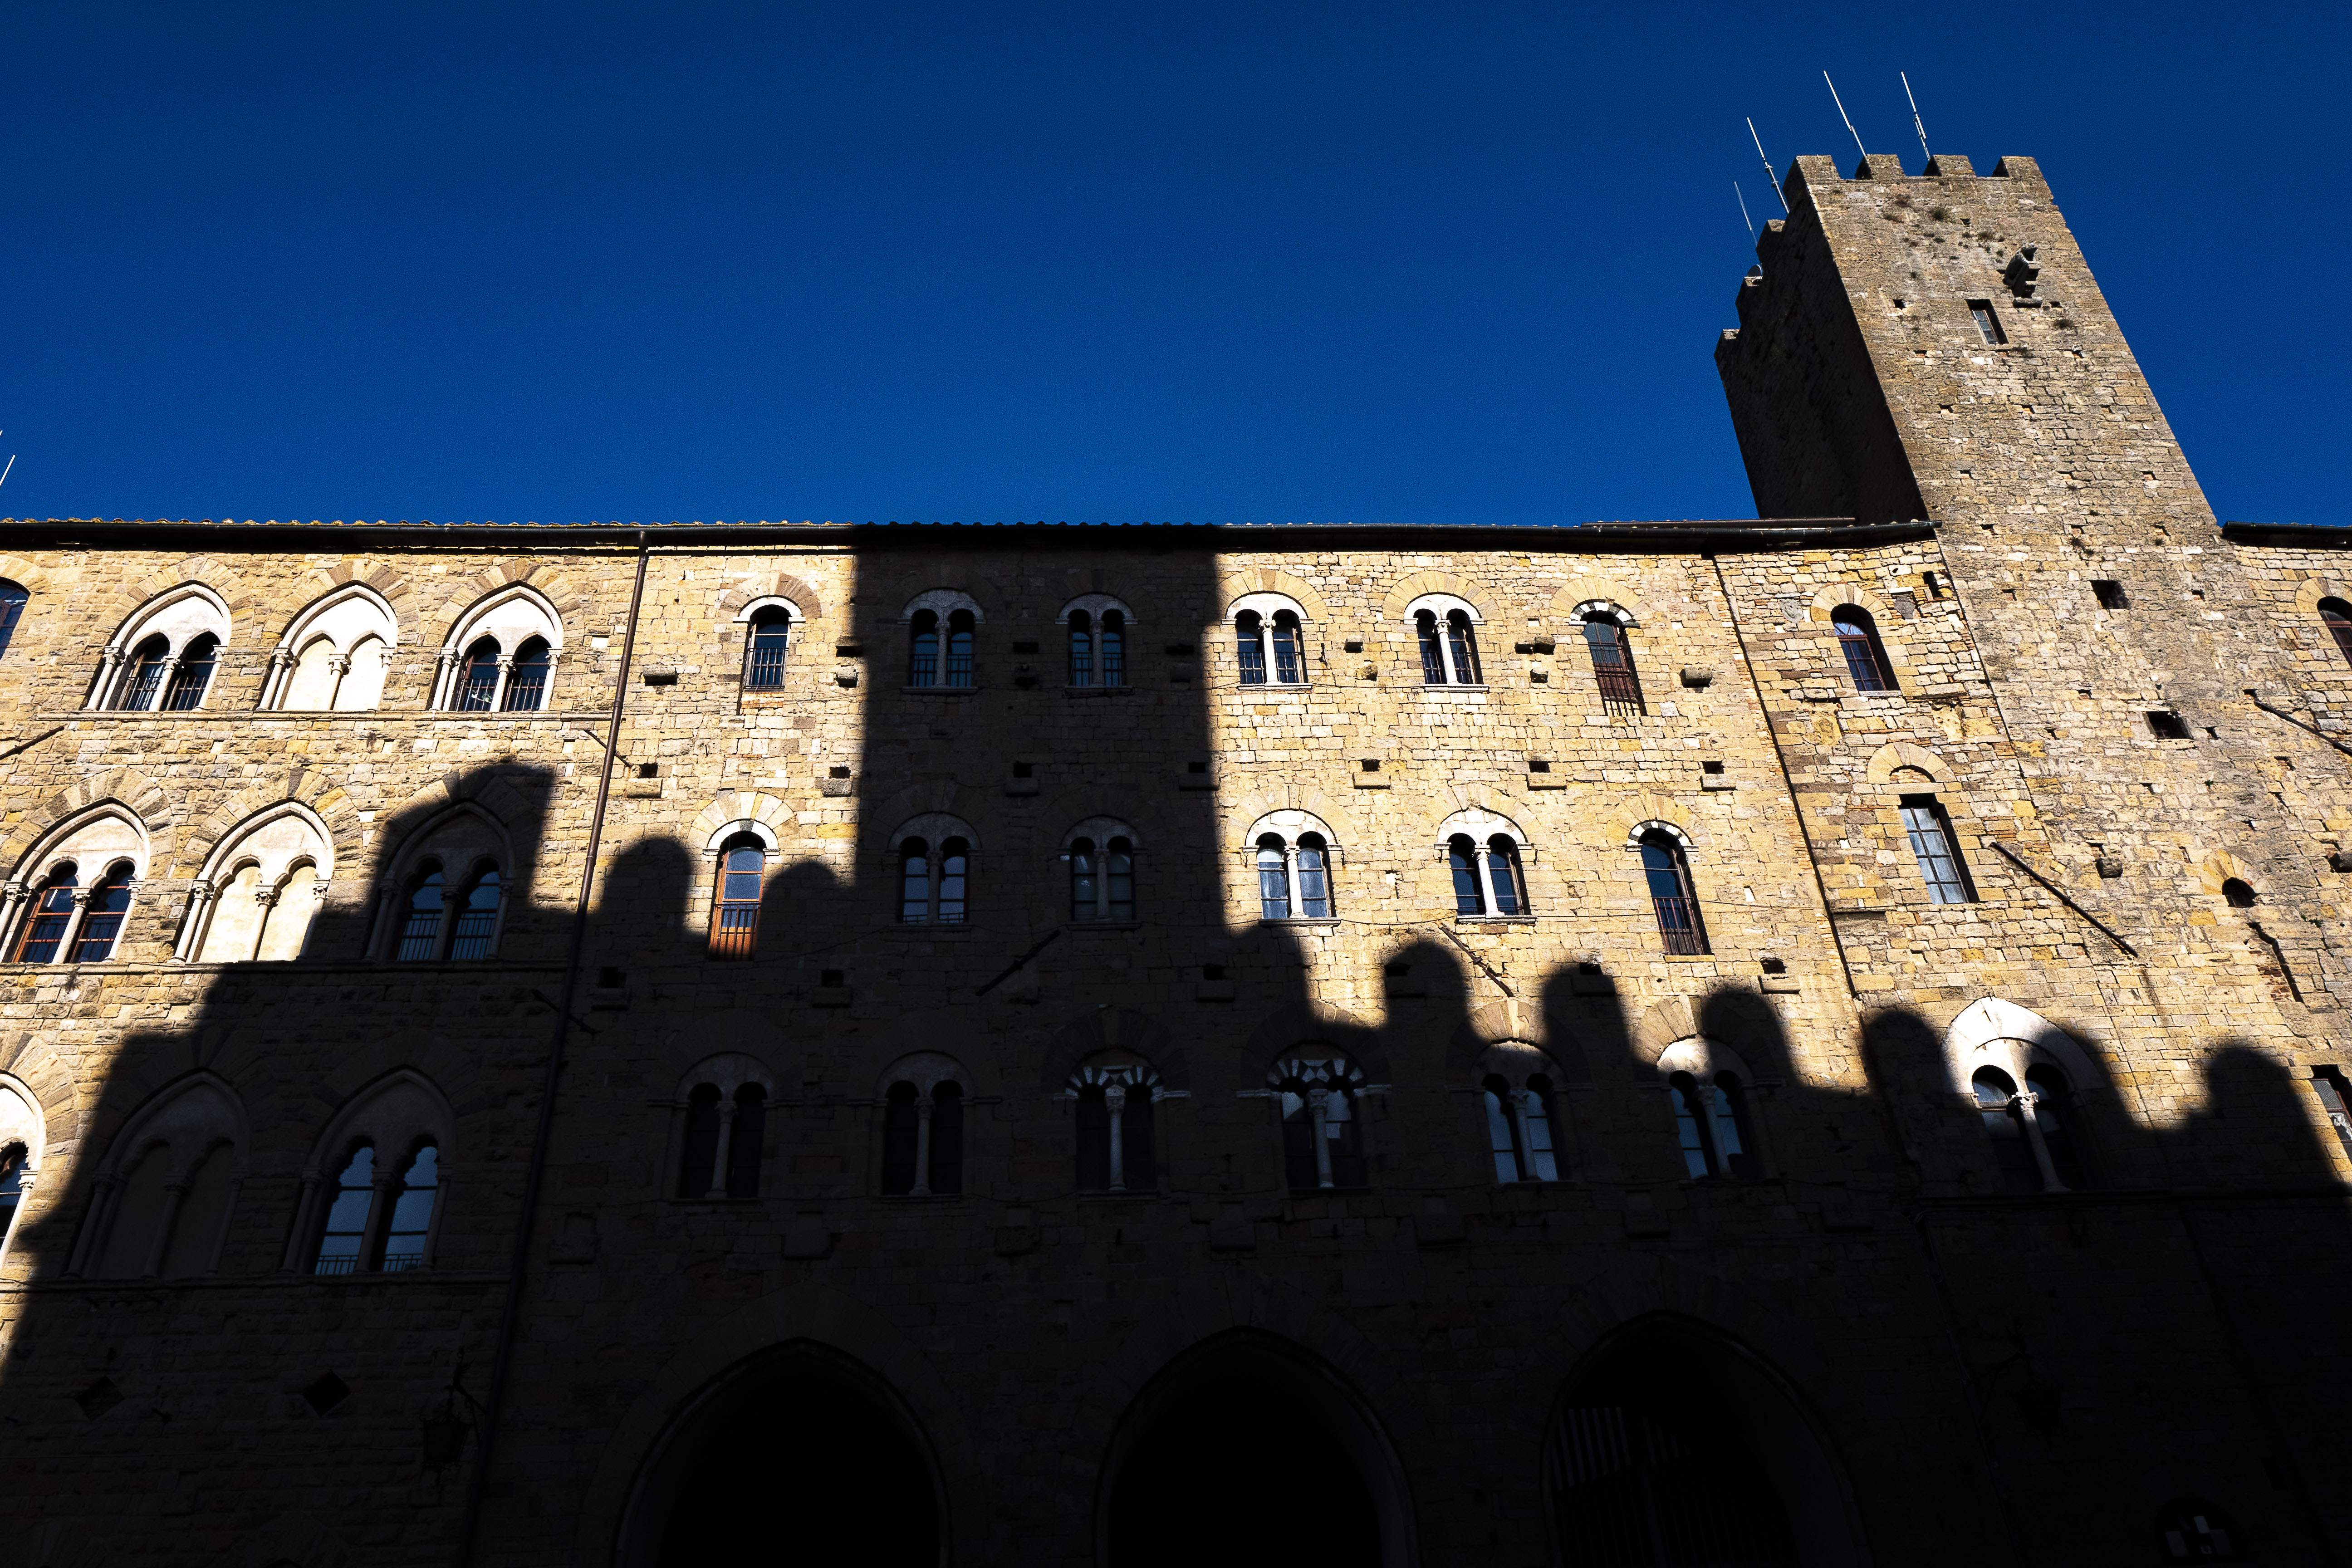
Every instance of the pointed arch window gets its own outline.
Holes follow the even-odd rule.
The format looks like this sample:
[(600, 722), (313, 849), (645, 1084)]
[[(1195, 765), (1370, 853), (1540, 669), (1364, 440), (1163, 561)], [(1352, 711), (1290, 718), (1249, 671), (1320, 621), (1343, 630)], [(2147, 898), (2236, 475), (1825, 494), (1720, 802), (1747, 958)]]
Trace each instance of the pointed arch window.
[(0, 578), (0, 656), (4, 658), (29, 599), (29, 591), (13, 581)]
[(2088, 1146), (2082, 1136), (2080, 1105), (2067, 1075), (2054, 1061), (2034, 1058), (2025, 1069), (2026, 1087), (2022, 1094), (2008, 1073), (1988, 1065), (1972, 1074), (1971, 1087), (2003, 1185), (2012, 1193), (2063, 1192), (2085, 1189), (2093, 1184)]
[(142, 640), (131, 653), (119, 706), (126, 711), (147, 711), (154, 710), (171, 669), (172, 661), (169, 639), (160, 633)]
[(1892, 691), (1898, 689), (1872, 616), (1856, 605), (1845, 605), (1834, 609), (1832, 618), (1850, 678), (1857, 690), (1865, 692)]
[(334, 1194), (327, 1211), (312, 1271), (319, 1276), (341, 1275), (359, 1271), (366, 1247), (376, 1192), (374, 1148), (364, 1143), (352, 1151), (337, 1174)]
[(1132, 840), (1123, 836), (1108, 837), (1098, 847), (1091, 837), (1072, 839), (1067, 855), (1070, 871), (1071, 921), (1083, 923), (1129, 922), (1135, 921), (1134, 854)]
[(1581, 627), (1605, 712), (1614, 717), (1637, 717), (1647, 712), (1626, 628), (1622, 624), (1602, 613), (1589, 613)]
[(131, 902), (132, 867), (127, 861), (114, 864), (89, 890), (72, 944), (72, 963), (104, 963), (114, 950)]
[(177, 711), (194, 710), (200, 707), (216, 667), (219, 645), (218, 638), (205, 633), (190, 641), (174, 665), (165, 689), (163, 706), (165, 710)]
[(501, 712), (539, 711), (544, 705), (552, 661), (549, 644), (543, 639), (535, 637), (525, 642), (515, 656), (500, 701)]
[(720, 850), (710, 931), (709, 957), (724, 960), (750, 959), (755, 952), (766, 855), (763, 842), (756, 835), (740, 834), (727, 839)]
[(451, 710), (461, 712), (483, 712), (491, 711), (499, 684), (501, 649), (495, 638), (482, 637), (467, 650)]
[(933, 1196), (959, 1194), (962, 1189), (963, 1111), (964, 1089), (954, 1079), (942, 1078), (925, 1091), (913, 1081), (901, 1080), (891, 1085), (885, 1097), (885, 1142), (883, 1165), (883, 1191), (886, 1195)]
[[(2340, 598), (2327, 598), (2321, 601), (2317, 607), (2323, 626), (2330, 636), (2339, 653), (2348, 664), (2352, 664), (2352, 605)], [(0, 642), (0, 648), (5, 648), (5, 642)]]
[(441, 865), (430, 859), (422, 865), (410, 891), (398, 935), (394, 957), (401, 962), (426, 961), (437, 957), (440, 932), (446, 909), (446, 883)]
[(438, 1185), (438, 1151), (428, 1142), (416, 1150), (401, 1176), (390, 1206), (381, 1262), (383, 1272), (402, 1272), (423, 1268)]
[(1554, 1114), (1551, 1079), (1545, 1074), (1529, 1075), (1523, 1088), (1515, 1088), (1504, 1075), (1491, 1073), (1482, 1083), (1490, 1149), (1498, 1183), (1550, 1182), (1560, 1179), (1553, 1138)]
[(1680, 1149), (1687, 1173), (1694, 1179), (1715, 1177), (1749, 1178), (1757, 1173), (1748, 1126), (1745, 1098), (1737, 1074), (1722, 1070), (1705, 1082), (1690, 1072), (1676, 1072), (1668, 1079), (1668, 1097), (1675, 1121)]
[(744, 674), (744, 689), (753, 690), (773, 690), (782, 687), (791, 632), (791, 612), (781, 605), (772, 605), (755, 612), (751, 620)]
[(1710, 951), (1685, 854), (1677, 839), (1661, 829), (1645, 833), (1638, 842), (1645, 880), (1662, 941), (1667, 952), (1699, 956)]
[(78, 886), (78, 868), (69, 861), (56, 868), (33, 894), (30, 911), (22, 929), (14, 960), (19, 963), (48, 963), (56, 961), (76, 910), (75, 896)]

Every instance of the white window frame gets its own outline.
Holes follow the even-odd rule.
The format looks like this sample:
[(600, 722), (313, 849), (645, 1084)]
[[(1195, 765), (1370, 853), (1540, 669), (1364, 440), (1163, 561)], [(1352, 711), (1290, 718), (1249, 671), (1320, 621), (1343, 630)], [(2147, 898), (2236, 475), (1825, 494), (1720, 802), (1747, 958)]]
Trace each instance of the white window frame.
[[(1258, 637), (1262, 664), (1268, 679), (1261, 683), (1251, 683), (1251, 689), (1297, 690), (1312, 686), (1307, 637), (1310, 623), (1303, 607), (1293, 597), (1273, 591), (1260, 591), (1239, 596), (1228, 606), (1223, 624), (1225, 629), (1239, 638), (1238, 618), (1246, 612), (1259, 616)], [(1273, 635), (1275, 616), (1285, 611), (1295, 616), (1298, 629), (1298, 680), (1286, 682), (1275, 679), (1278, 668), (1274, 652)], [(1236, 686), (1241, 686), (1236, 669)]]
[(157, 692), (159, 708), (177, 674), (187, 646), (207, 633), (216, 639), (215, 671), (196, 709), (205, 708), (219, 677), (219, 662), (229, 648), (235, 621), (220, 595), (206, 584), (193, 582), (174, 586), (147, 602), (121, 626), (101, 651), (101, 665), (86, 698), (84, 710), (117, 710), (131, 671), (127, 662), (132, 650), (159, 631), (167, 638), (167, 668)]
[[(1447, 633), (1449, 616), (1456, 611), (1464, 615), (1475, 638), (1475, 629), (1484, 624), (1476, 605), (1454, 594), (1435, 593), (1419, 595), (1407, 605), (1402, 618), (1409, 634), (1413, 639), (1415, 665), (1420, 665), (1418, 615), (1426, 610), (1434, 617), (1443, 667), (1447, 676), (1444, 687), (1475, 689), (1486, 689), (1483, 668), (1486, 650), (1480, 649), (1476, 657), (1479, 666), (1475, 679), (1465, 679)], [(1423, 689), (1441, 689), (1424, 679), (1422, 684)]]

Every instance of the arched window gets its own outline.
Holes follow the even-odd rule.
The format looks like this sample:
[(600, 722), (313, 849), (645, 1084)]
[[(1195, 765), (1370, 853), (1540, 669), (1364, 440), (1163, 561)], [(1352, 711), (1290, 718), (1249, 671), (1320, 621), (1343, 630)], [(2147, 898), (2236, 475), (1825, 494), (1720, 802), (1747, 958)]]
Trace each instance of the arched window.
[(1345, 1058), (1303, 1056), (1278, 1063), (1267, 1079), (1280, 1110), (1286, 1184), (1297, 1191), (1367, 1186), (1368, 1173), (1362, 1134), (1360, 1097), (1366, 1084), (1360, 1069)]
[(1896, 685), (1872, 616), (1857, 606), (1850, 605), (1838, 606), (1832, 613), (1832, 621), (1850, 677), (1858, 691), (1895, 691)]
[(1436, 609), (1422, 608), (1414, 616), (1424, 679), (1426, 685), (1483, 685), (1472, 619), (1466, 611), (1456, 607), (1444, 611), (1442, 618)]
[(2093, 1185), (2087, 1148), (2075, 1133), (2078, 1110), (2072, 1087), (2062, 1069), (2053, 1063), (2039, 1060), (2027, 1070), (2027, 1088), (2031, 1101), (2031, 1121), (2050, 1163), (2053, 1190), (2084, 1190)]
[(887, 1195), (954, 1195), (962, 1192), (964, 1088), (958, 1080), (931, 1069), (892, 1082), (884, 1096), (883, 1193)]
[(1630, 643), (1624, 626), (1603, 613), (1587, 613), (1581, 626), (1604, 710), (1613, 716), (1642, 716), (1647, 712)]
[(366, 1249), (376, 1191), (373, 1147), (363, 1143), (352, 1151), (337, 1174), (333, 1196), (329, 1205), (312, 1271), (316, 1275), (341, 1275), (359, 1271)]
[(938, 613), (927, 609), (916, 612), (910, 622), (909, 660), (908, 684), (916, 688), (930, 688), (939, 684), (940, 627)]
[(446, 1100), (420, 1076), (402, 1069), (357, 1099), (329, 1124), (302, 1178), (302, 1191), (284, 1266), (286, 1271), (320, 1275), (418, 1270), (431, 1265), (450, 1184), (453, 1119)]
[(1123, 688), (1128, 684), (1125, 661), (1126, 616), (1118, 608), (1103, 608), (1098, 611), (1074, 607), (1066, 612), (1066, 622), (1068, 637), (1068, 684), (1074, 688)]
[(439, 862), (427, 859), (419, 868), (408, 895), (394, 955), (398, 962), (427, 961), (438, 957), (440, 934), (446, 906), (446, 882)]
[(2257, 900), (2256, 892), (2250, 883), (2242, 879), (2232, 878), (2223, 881), (2221, 891), (2230, 907), (2242, 909), (2253, 907)]
[(2037, 1159), (2027, 1134), (2028, 1120), (2011, 1079), (1996, 1068), (1983, 1068), (1972, 1075), (1971, 1089), (2005, 1188), (2013, 1193), (2037, 1193), (2043, 1187)]
[(458, 902), (457, 917), (452, 929), (448, 955), (451, 960), (478, 960), (490, 957), (495, 948), (502, 889), (498, 870), (493, 865), (478, 868)]
[[(2352, 605), (2338, 597), (2321, 600), (2317, 607), (2323, 624), (2339, 652), (2348, 663), (2352, 663)], [(21, 595), (22, 589), (15, 591)]]
[(363, 584), (347, 584), (315, 601), (294, 618), (272, 657), (259, 707), (264, 710), (299, 711), (356, 711), (374, 710), (381, 702), (390, 649), (398, 642), (395, 617), (383, 597)]
[(1329, 844), (1321, 833), (1309, 830), (1288, 841), (1279, 833), (1265, 833), (1256, 839), (1255, 851), (1262, 920), (1330, 919), (1333, 914)]
[(1932, 795), (1903, 795), (1899, 802), (1901, 818), (1921, 875), (1935, 904), (1952, 904), (1975, 902), (1974, 892), (1947, 816), (1938, 801)]
[(299, 803), (283, 802), (262, 811), (223, 837), (200, 873), (175, 951), (178, 957), (204, 963), (293, 960), (302, 954), (327, 882), (332, 850), (322, 823)]
[(131, 905), (133, 868), (129, 862), (118, 862), (90, 889), (72, 944), (72, 963), (98, 963), (106, 961), (113, 952)]
[(484, 637), (467, 649), (464, 664), (450, 708), (458, 712), (490, 712), (499, 685), (501, 649), (496, 639)]
[(1423, 609), (1415, 616), (1416, 633), (1425, 685), (1443, 685), (1448, 682), (1444, 651), (1434, 612)]
[(206, 633), (190, 641), (173, 669), (163, 705), (167, 711), (191, 711), (200, 707), (216, 665), (219, 644), (218, 639)]
[(1972, 1076), (1971, 1086), (2004, 1187), (2012, 1193), (2063, 1192), (2084, 1189), (2093, 1184), (2088, 1146), (2081, 1136), (2081, 1110), (2064, 1070), (2036, 1049), (2026, 1068), (2026, 1091), (2021, 1095), (2010, 1075), (1993, 1067), (1979, 1068)]
[(400, 1178), (385, 1229), (380, 1267), (386, 1273), (411, 1270), (424, 1267), (438, 1183), (438, 1153), (433, 1145), (427, 1142), (415, 1151)]
[(1482, 842), (1466, 834), (1454, 834), (1446, 840), (1446, 856), (1458, 915), (1518, 917), (1529, 912), (1518, 845), (1508, 834), (1495, 834)]
[(1303, 623), (1297, 608), (1276, 595), (1262, 595), (1256, 605), (1244, 605), (1234, 612), (1234, 623), (1240, 685), (1297, 685), (1305, 683)]
[(1095, 684), (1095, 652), (1091, 616), (1084, 609), (1071, 612), (1067, 621), (1069, 642), (1069, 670), (1068, 684), (1073, 687), (1086, 687)]
[(26, 1143), (16, 1140), (0, 1147), (0, 1258), (5, 1256), (16, 1217), (24, 1198), (29, 1169), (29, 1152)]
[(971, 611), (959, 609), (949, 613), (947, 626), (945, 668), (940, 684), (945, 687), (958, 689), (971, 688), (974, 683), (974, 666), (973, 659), (975, 620)]
[(1118, 688), (1128, 685), (1125, 663), (1125, 617), (1117, 609), (1104, 612), (1097, 637), (1098, 660), (1102, 685), (1107, 688)]
[(1737, 1074), (1719, 1070), (1709, 1082), (1702, 1082), (1690, 1072), (1675, 1072), (1668, 1079), (1668, 1093), (1687, 1174), (1696, 1179), (1714, 1176), (1747, 1178), (1757, 1174), (1747, 1122), (1745, 1100)]
[(960, 836), (943, 838), (935, 847), (924, 837), (908, 836), (898, 847), (901, 889), (901, 922), (908, 924), (962, 924), (968, 919), (968, 892), (971, 848), (967, 839)]
[(121, 1279), (205, 1276), (217, 1269), (232, 1209), (245, 1174), (240, 1151), (246, 1140), (243, 1114), (227, 1086), (201, 1072), (143, 1109), (122, 1129), (108, 1156), (98, 1163), (95, 1189), (67, 1267), (68, 1274)]
[(1488, 1074), (1482, 1085), (1490, 1150), (1497, 1182), (1508, 1184), (1525, 1181), (1548, 1182), (1559, 1180), (1553, 1134), (1554, 1116), (1551, 1079), (1546, 1074), (1528, 1075), (1523, 1087), (1515, 1087), (1504, 1074)]
[(501, 712), (539, 711), (544, 705), (551, 666), (551, 649), (545, 639), (534, 637), (522, 644), (513, 661), (500, 701)]
[[(13, 634), (29, 600), (28, 591), (13, 581), (0, 579), (0, 657), (4, 657), (13, 637)], [(0, 1228), (0, 1235), (5, 1235), (5, 1230)]]
[(1076, 1096), (1076, 1148), (1077, 1189), (1082, 1192), (1147, 1192), (1156, 1189), (1156, 1159), (1154, 1144), (1154, 1105), (1160, 1094), (1160, 1079), (1149, 1066), (1138, 1061), (1084, 1065), (1069, 1080), (1066, 1092)]
[(1135, 920), (1134, 855), (1132, 841), (1122, 835), (1105, 838), (1098, 848), (1094, 838), (1082, 837), (1071, 840), (1066, 853), (1070, 870), (1071, 921), (1084, 923), (1129, 922)]
[(76, 910), (77, 868), (69, 861), (54, 868), (32, 895), (30, 911), (22, 927), (14, 961), (20, 963), (55, 963)]
[(1664, 830), (1653, 830), (1641, 837), (1639, 847), (1647, 888), (1665, 952), (1679, 954), (1705, 954), (1710, 951), (1685, 858), (1678, 840)]
[(715, 889), (709, 952), (715, 960), (750, 959), (755, 952), (765, 860), (765, 846), (756, 835), (740, 834), (729, 838), (721, 847)]
[(739, 1083), (729, 1096), (718, 1083), (698, 1082), (687, 1097), (688, 1115), (676, 1195), (684, 1200), (745, 1200), (758, 1197), (764, 1141), (764, 1124), (768, 1096), (765, 1085), (753, 1079)]
[(147, 711), (154, 709), (173, 664), (170, 640), (160, 633), (144, 639), (131, 653), (118, 707), (129, 711)]
[(1459, 915), (1477, 915), (1486, 911), (1476, 862), (1475, 842), (1465, 835), (1457, 835), (1447, 840), (1447, 858)]
[(743, 681), (746, 690), (772, 690), (782, 688), (791, 632), (791, 612), (782, 605), (772, 605), (755, 612), (751, 618)]

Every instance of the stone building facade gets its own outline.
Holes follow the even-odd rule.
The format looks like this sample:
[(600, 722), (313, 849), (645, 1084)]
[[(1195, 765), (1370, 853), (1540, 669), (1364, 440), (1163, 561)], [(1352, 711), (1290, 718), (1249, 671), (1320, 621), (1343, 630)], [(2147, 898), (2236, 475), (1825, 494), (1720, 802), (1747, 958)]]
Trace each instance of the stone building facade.
[(2217, 524), (2035, 165), (1800, 161), (1717, 355), (1763, 521), (1541, 529), (400, 525), (36, 521), (0, 523), (5, 643), (0, 1299), (1, 1563), (650, 1564), (761, 1553), (858, 1563), (1159, 1563), (1256, 1546), (1360, 1563), (2341, 1562), (2347, 1233), (2344, 871), (2352, 868), (2352, 569), (2334, 531)]

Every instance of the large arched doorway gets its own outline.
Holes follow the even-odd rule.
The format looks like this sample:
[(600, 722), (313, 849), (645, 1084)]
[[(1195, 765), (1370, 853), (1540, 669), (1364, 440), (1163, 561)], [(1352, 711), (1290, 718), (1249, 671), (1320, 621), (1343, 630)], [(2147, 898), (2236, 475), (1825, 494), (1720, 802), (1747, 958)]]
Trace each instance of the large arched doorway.
[(1360, 1400), (1324, 1363), (1274, 1337), (1245, 1332), (1222, 1336), (1183, 1354), (1154, 1378), (1124, 1417), (1107, 1465), (1097, 1519), (1102, 1558), (1109, 1568), (1198, 1568), (1203, 1563), (1248, 1562), (1312, 1563), (1318, 1568), (1407, 1568), (1412, 1558), (1411, 1511), (1393, 1454)]
[(708, 1568), (711, 1564), (792, 1564), (795, 1568), (941, 1568), (947, 1530), (937, 1471), (919, 1431), (882, 1379), (852, 1360), (813, 1344), (797, 1343), (762, 1354), (716, 1381), (674, 1424), (640, 1480), (630, 1511), (619, 1561), (628, 1568)]
[(1638, 1321), (1604, 1340), (1578, 1365), (1556, 1411), (1546, 1446), (1545, 1472), (1560, 1561), (1572, 1568), (1857, 1568), (1865, 1562), (1840, 1467), (1818, 1430), (1780, 1379), (1745, 1349), (1696, 1321), (1661, 1315)]

